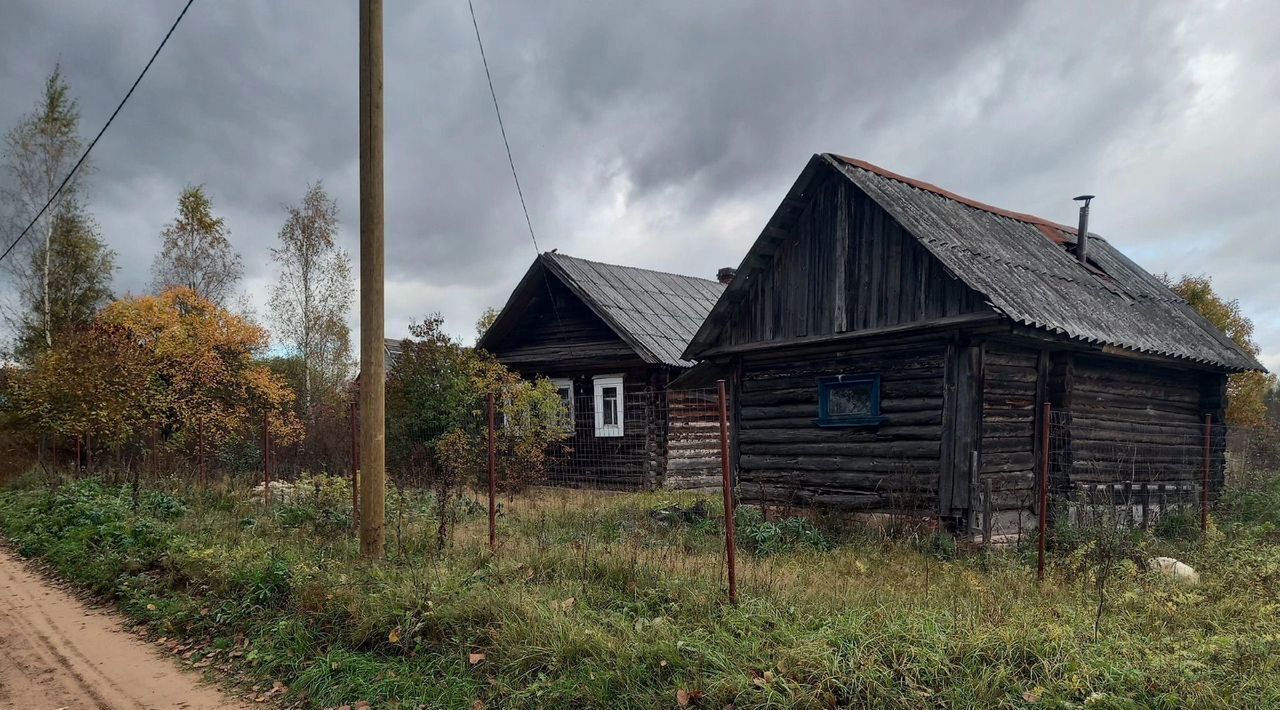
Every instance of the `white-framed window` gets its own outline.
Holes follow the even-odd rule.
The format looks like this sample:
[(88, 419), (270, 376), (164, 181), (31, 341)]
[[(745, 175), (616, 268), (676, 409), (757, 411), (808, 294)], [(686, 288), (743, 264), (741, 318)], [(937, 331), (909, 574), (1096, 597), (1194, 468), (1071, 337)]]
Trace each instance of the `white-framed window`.
[(602, 375), (593, 378), (594, 390), (594, 414), (595, 434), (599, 437), (619, 437), (624, 435), (624, 395), (622, 375)]
[(573, 380), (570, 378), (551, 378), (551, 381), (556, 388), (566, 412), (567, 422), (571, 427), (576, 423), (574, 402), (575, 403)]

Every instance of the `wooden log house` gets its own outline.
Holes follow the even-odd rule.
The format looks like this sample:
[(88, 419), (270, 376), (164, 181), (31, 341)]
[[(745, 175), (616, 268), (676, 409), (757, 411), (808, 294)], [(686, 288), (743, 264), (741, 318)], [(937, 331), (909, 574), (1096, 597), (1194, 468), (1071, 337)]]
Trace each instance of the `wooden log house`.
[(732, 275), (723, 269), (717, 281), (579, 259), (551, 251), (537, 257), (477, 346), (495, 355), (505, 365), (528, 379), (546, 377), (556, 384), (572, 417), (573, 436), (553, 452), (550, 474), (552, 484), (621, 489), (656, 488), (703, 488), (718, 485), (720, 470), (715, 402), (706, 391), (665, 391), (670, 380), (694, 364), (680, 356)]
[[(683, 356), (731, 377), (735, 470), (743, 499), (779, 504), (824, 505), (859, 511), (904, 511), (943, 518), (962, 531), (994, 516), (1003, 526), (1035, 524), (1042, 402), (1053, 405), (1052, 486), (1066, 491), (1081, 486), (1140, 481), (1199, 490), (1206, 414), (1221, 434), (1227, 374), (1262, 367), (1154, 277), (1095, 234), (1089, 234), (1084, 260), (1077, 257), (1077, 228), (989, 206), (854, 159), (823, 153), (812, 158), (759, 236)], [(1212, 485), (1222, 484), (1223, 440), (1217, 435), (1212, 450)]]

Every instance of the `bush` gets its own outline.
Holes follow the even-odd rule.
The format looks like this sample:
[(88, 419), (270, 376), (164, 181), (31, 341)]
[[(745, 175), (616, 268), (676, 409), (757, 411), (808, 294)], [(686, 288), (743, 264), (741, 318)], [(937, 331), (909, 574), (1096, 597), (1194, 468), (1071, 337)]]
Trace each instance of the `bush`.
[(800, 517), (791, 517), (769, 522), (763, 520), (759, 511), (752, 508), (741, 508), (736, 511), (737, 539), (739, 547), (743, 547), (756, 555), (765, 556), (799, 550), (828, 551), (834, 546), (821, 531), (808, 520)]

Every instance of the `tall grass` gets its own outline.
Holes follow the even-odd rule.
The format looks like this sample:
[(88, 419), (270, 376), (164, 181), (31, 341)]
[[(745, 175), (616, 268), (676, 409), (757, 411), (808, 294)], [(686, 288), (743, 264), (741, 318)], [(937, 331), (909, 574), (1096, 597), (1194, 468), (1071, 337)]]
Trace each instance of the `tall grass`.
[(377, 564), (361, 561), (350, 531), (349, 497), (339, 481), (322, 481), (304, 497), (268, 509), (236, 490), (146, 492), (135, 507), (128, 490), (88, 479), (53, 488), (30, 482), (0, 492), (0, 526), (16, 549), (119, 605), (155, 635), (195, 640), (197, 655), (266, 687), (275, 679), (289, 685), (289, 697), (307, 706), (330, 707), (367, 699), (378, 707), (609, 707), (673, 707), (681, 699), (700, 707), (1280, 707), (1280, 548), (1273, 505), (1243, 500), (1229, 508), (1236, 517), (1200, 541), (1146, 540), (1148, 552), (1173, 555), (1198, 567), (1205, 582), (1197, 587), (1178, 586), (1127, 562), (1112, 574), (1106, 615), (1095, 632), (1096, 602), (1084, 549), (1057, 551), (1048, 581), (1037, 585), (1030, 550), (962, 553), (931, 538), (900, 541), (869, 531), (823, 530), (806, 521), (741, 518), (741, 606), (726, 605), (721, 534), (713, 501), (706, 516), (670, 513), (694, 508), (696, 495), (543, 491), (503, 500), (498, 554), (488, 553), (485, 512), (472, 501), (450, 506), (454, 530), (447, 550), (437, 550), (433, 500), (396, 491), (389, 497), (389, 560)]

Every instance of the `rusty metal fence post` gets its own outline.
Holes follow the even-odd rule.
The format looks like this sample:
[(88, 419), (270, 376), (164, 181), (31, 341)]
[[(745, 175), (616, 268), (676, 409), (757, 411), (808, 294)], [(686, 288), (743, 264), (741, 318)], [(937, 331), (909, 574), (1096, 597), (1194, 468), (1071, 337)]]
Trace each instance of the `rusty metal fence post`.
[(151, 429), (151, 449), (150, 453), (151, 469), (151, 474), (154, 482), (159, 476), (160, 459), (159, 444), (159, 424), (154, 424)]
[(1203, 534), (1208, 529), (1209, 495), (1211, 464), (1212, 430), (1212, 415), (1207, 413), (1204, 416), (1204, 431), (1203, 460), (1200, 520), (1200, 528)]
[(203, 427), (201, 418), (196, 420), (196, 429), (198, 469), (199, 484), (201, 488), (207, 488), (207, 476), (203, 434)]
[(271, 494), (270, 490), (271, 476), (270, 447), (269, 422), (269, 415), (264, 412), (263, 419), (263, 458), (264, 472), (263, 476), (264, 486), (264, 504), (269, 506), (271, 502)]
[(488, 490), (488, 522), (489, 544), (491, 552), (496, 552), (497, 547), (496, 524), (496, 490), (495, 401), (494, 395), (490, 393), (487, 397), (487, 436), (488, 458), (487, 468)]
[(353, 529), (359, 531), (360, 511), (359, 488), (359, 427), (357, 401), (354, 397), (350, 404), (351, 471), (352, 501)]
[(1040, 478), (1039, 495), (1037, 580), (1044, 580), (1049, 498), (1051, 436), (1051, 425), (1052, 407), (1049, 402), (1045, 402), (1042, 409)]
[(730, 603), (736, 605), (738, 601), (736, 575), (736, 541), (734, 497), (728, 434), (727, 399), (725, 380), (721, 379), (717, 381), (718, 408), (720, 429), (720, 444), (725, 525), (726, 564), (728, 579), (728, 594)]

